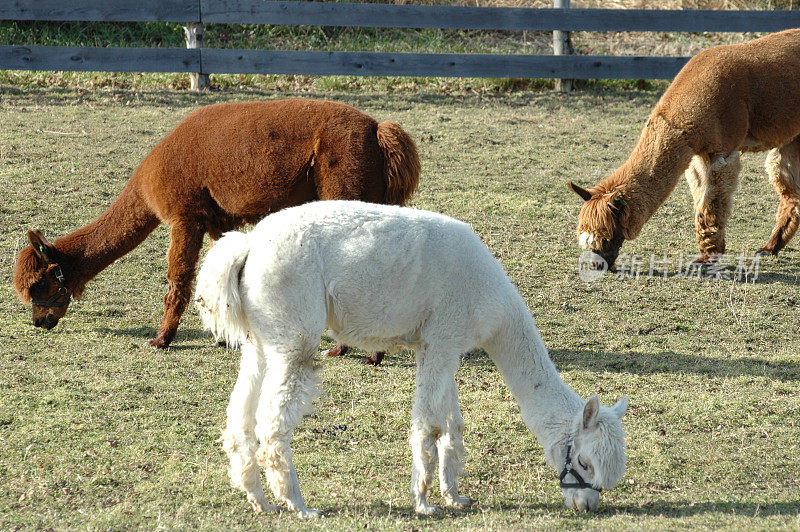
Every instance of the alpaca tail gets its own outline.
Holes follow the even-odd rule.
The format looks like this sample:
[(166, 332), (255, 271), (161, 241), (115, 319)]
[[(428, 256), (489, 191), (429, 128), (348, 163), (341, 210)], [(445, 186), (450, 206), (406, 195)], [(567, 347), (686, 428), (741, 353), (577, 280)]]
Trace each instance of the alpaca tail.
[(385, 121), (378, 124), (377, 131), (377, 141), (384, 154), (384, 173), (387, 183), (385, 202), (389, 204), (404, 205), (413, 193), (418, 185), (421, 167), (416, 145), (409, 135), (395, 122)]
[(195, 301), (204, 326), (208, 330), (212, 332), (217, 340), (223, 339), (232, 348), (244, 341), (249, 329), (249, 323), (243, 309), (240, 288), (240, 276), (249, 253), (249, 245), (246, 233), (229, 232), (216, 242), (207, 255), (197, 277), (197, 285)]

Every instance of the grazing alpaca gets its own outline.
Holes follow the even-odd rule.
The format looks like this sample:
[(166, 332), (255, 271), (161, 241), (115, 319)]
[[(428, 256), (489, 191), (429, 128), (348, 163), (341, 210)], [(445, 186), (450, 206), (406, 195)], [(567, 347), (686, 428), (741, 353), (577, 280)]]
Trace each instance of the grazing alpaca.
[(310, 412), (317, 385), (315, 354), (325, 328), (346, 344), (385, 352), (407, 346), (416, 351), (417, 373), (410, 439), (413, 455), (411, 494), (416, 512), (429, 514), (439, 509), (426, 500), (438, 462), (440, 488), (446, 506), (465, 507), (473, 502), (458, 492), (458, 475), (462, 468), (464, 422), (460, 412), (455, 376), (461, 353), (482, 346), (492, 358), (521, 407), (524, 422), (544, 447), (546, 459), (557, 470), (563, 466), (561, 484), (567, 506), (592, 511), (599, 504), (599, 491), (616, 485), (625, 471), (625, 436), (620, 421), (628, 405), (625, 397), (612, 408), (601, 407), (596, 395), (585, 402), (560, 379), (524, 302), (496, 260), (466, 224), (432, 212), (354, 202), (333, 201), (295, 207), (267, 217), (250, 233), (227, 233), (208, 254), (198, 276), (196, 303), (206, 328), (232, 343), (243, 342), (240, 371), (227, 410), (227, 425), (222, 439), (230, 461), (229, 475), (233, 486), (243, 490), (256, 511), (279, 509), (267, 503), (256, 462), (264, 466), (273, 495), (301, 517), (317, 516), (319, 512), (305, 506), (292, 460), (291, 438), (303, 415)]
[(136, 247), (163, 221), (171, 226), (167, 279), (169, 284), (163, 319), (152, 345), (165, 348), (174, 338), (181, 316), (189, 300), (198, 257), (206, 231), (214, 241), (227, 231), (281, 209), (319, 199), (357, 199), (381, 203), (404, 204), (416, 188), (421, 167), (414, 142), (395, 122), (378, 122), (352, 107), (334, 102), (296, 99), (292, 100), (211, 105), (192, 112), (145, 157), (114, 204), (94, 222), (50, 244), (39, 231), (28, 232), (31, 245), (21, 252), (15, 269), (15, 286), (21, 301), (33, 303), (33, 319), (35, 326), (51, 329), (66, 312), (71, 297), (80, 298), (86, 284), (107, 266)]
[(771, 150), (767, 156), (766, 169), (780, 198), (775, 228), (769, 241), (759, 253), (776, 255), (794, 235), (800, 222), (800, 30), (787, 30), (745, 43), (711, 48), (692, 58), (679, 73), (656, 105), (629, 159), (610, 176), (588, 191), (570, 182), (570, 188), (585, 200), (579, 217), (578, 232), (580, 245), (600, 255), (612, 267), (623, 241), (635, 239), (644, 224), (672, 191), (684, 170), (694, 198), (696, 235), (700, 252), (699, 262), (710, 262), (725, 251), (725, 230), (738, 180), (740, 152)]

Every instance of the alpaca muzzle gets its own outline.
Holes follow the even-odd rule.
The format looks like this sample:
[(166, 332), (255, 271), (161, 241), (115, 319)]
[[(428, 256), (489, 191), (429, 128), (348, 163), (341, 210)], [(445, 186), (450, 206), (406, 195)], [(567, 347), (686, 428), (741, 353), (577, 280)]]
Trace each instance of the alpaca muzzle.
[(599, 505), (599, 495), (603, 488), (595, 488), (591, 483), (585, 481), (584, 477), (572, 466), (571, 451), (573, 445), (571, 441), (567, 444), (565, 463), (563, 468), (559, 476), (559, 485), (565, 498), (565, 504), (568, 508), (583, 511), (596, 511)]
[(599, 249), (594, 247), (591, 251), (597, 256), (597, 260), (593, 261), (594, 268), (612, 271), (621, 249), (624, 239), (618, 228), (611, 239), (607, 240), (602, 240)]
[(569, 509), (586, 512), (592, 512), (597, 511), (599, 504), (599, 493), (590, 489), (566, 489), (568, 490), (563, 490), (565, 506)]
[(57, 324), (60, 318), (53, 316), (54, 315), (49, 313), (44, 316), (35, 317), (33, 321), (35, 327), (39, 327), (48, 330), (54, 328)]
[(595, 252), (601, 260), (594, 262), (595, 266), (595, 269), (613, 270), (616, 260), (619, 255), (619, 248), (615, 248), (604, 252)]

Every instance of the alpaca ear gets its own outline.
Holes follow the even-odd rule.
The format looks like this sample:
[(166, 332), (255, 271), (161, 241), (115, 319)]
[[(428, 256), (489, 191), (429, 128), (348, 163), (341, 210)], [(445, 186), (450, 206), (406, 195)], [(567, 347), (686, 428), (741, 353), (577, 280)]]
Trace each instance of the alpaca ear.
[(44, 236), (41, 231), (36, 230), (34, 231), (28, 231), (28, 238), (38, 258), (46, 263), (50, 263), (50, 259), (53, 255), (53, 246)]
[(595, 394), (589, 398), (584, 406), (583, 413), (582, 428), (585, 430), (592, 428), (596, 425), (600, 406), (599, 397)]
[(585, 189), (577, 185), (570, 181), (568, 184), (568, 188), (569, 188), (578, 195), (585, 201), (587, 201), (592, 198), (592, 193)]
[(629, 400), (627, 396), (623, 396), (611, 409), (611, 410), (618, 419), (620, 419), (625, 415), (628, 406)]

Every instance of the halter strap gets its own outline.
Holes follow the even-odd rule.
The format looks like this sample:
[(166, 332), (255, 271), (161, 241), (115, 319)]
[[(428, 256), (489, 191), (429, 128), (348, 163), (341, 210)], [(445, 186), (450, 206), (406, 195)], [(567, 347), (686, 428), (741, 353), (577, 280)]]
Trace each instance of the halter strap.
[[(561, 488), (588, 489), (592, 489), (598, 492), (602, 492), (602, 488), (597, 488), (586, 482), (583, 478), (572, 466), (571, 451), (573, 445), (573, 441), (571, 438), (567, 444), (566, 453), (565, 464), (559, 477), (559, 485)], [(576, 482), (565, 482), (564, 480), (567, 475), (572, 475)]]
[[(53, 273), (59, 283), (59, 287), (56, 293), (55, 293), (46, 300), (32, 300), (33, 305), (47, 307), (63, 307), (69, 305), (71, 299), (71, 295), (67, 289), (64, 275), (60, 265), (56, 265), (53, 270)], [(61, 300), (65, 295), (65, 299)]]

